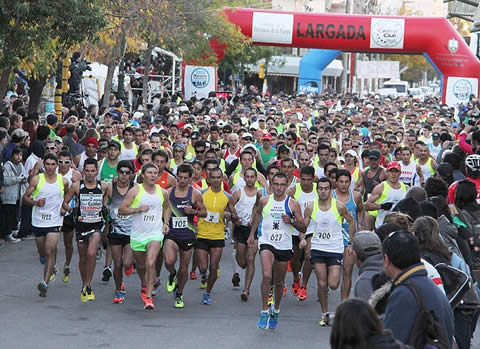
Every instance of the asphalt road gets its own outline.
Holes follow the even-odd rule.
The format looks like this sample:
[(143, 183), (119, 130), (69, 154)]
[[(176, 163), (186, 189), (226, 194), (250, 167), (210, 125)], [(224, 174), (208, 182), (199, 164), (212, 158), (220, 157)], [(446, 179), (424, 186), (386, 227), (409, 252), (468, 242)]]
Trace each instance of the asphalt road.
[[(77, 254), (75, 250), (72, 265), (72, 280), (67, 285), (62, 282), (60, 272), (56, 281), (50, 283), (47, 299), (39, 297), (36, 286), (41, 278), (43, 267), (39, 262), (34, 240), (0, 246), (0, 317), (0, 348), (155, 348), (311, 348), (329, 348), (330, 328), (318, 327), (321, 311), (316, 295), (316, 278), (312, 275), (307, 301), (299, 303), (289, 290), (282, 303), (279, 324), (277, 330), (260, 330), (256, 328), (260, 307), (259, 267), (251, 289), (251, 295), (247, 304), (240, 300), (241, 288), (232, 288), (232, 245), (227, 243), (221, 263), (221, 275), (212, 292), (212, 305), (201, 305), (203, 290), (199, 289), (199, 280), (189, 280), (184, 291), (185, 308), (180, 310), (173, 307), (173, 295), (167, 294), (164, 288), (168, 274), (162, 270), (162, 291), (155, 298), (155, 311), (144, 310), (139, 294), (139, 279), (135, 273), (125, 279), (127, 292), (125, 304), (112, 304), (114, 287), (113, 278), (108, 282), (102, 282), (103, 260), (97, 267), (93, 284), (96, 300), (82, 305), (80, 298), (80, 277), (77, 267)], [(329, 306), (333, 311), (338, 304), (340, 295), (338, 290), (329, 293)], [(60, 240), (57, 260), (59, 266), (63, 266), (64, 255), (63, 244)], [(287, 285), (291, 285), (292, 278), (291, 273), (287, 276)]]

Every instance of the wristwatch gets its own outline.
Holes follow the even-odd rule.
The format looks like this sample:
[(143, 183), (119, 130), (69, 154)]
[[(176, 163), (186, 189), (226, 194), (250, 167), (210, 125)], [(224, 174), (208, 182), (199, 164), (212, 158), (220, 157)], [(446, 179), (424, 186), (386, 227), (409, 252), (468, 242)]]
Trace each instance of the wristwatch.
[(294, 224), (296, 221), (295, 217), (291, 217), (290, 222), (290, 224)]

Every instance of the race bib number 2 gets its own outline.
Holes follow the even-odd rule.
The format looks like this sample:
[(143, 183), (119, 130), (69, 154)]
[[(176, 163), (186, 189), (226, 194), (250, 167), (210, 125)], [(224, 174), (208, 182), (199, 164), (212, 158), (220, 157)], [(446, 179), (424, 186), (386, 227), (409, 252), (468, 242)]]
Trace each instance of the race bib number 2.
[(187, 228), (188, 226), (188, 218), (186, 217), (172, 217), (172, 226), (174, 229), (178, 229)]
[(219, 218), (220, 214), (217, 212), (215, 212), (207, 211), (207, 218), (206, 216), (205, 221), (212, 223), (217, 223), (219, 222)]

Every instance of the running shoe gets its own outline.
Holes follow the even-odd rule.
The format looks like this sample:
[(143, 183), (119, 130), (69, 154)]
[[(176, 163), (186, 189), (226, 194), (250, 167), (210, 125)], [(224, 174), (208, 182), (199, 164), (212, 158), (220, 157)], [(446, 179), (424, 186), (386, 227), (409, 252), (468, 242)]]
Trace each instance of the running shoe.
[(291, 263), (292, 262), (288, 261), (288, 270), (286, 271), (291, 272), (292, 272)]
[(241, 280), (239, 274), (240, 273), (234, 273), (232, 277), (232, 283), (234, 287), (238, 287), (240, 286), (240, 282)]
[(92, 301), (95, 300), (95, 296), (91, 288), (91, 286), (87, 286), (86, 289), (87, 297), (88, 301)]
[(145, 301), (146, 297), (147, 299), (146, 290), (146, 286), (141, 286), (141, 298), (144, 303)]
[(300, 281), (294, 281), (292, 285), (292, 292), (294, 296), (298, 296), (300, 287)]
[(134, 267), (133, 269), (133, 264), (129, 267), (131, 268), (124, 268), (124, 273), (126, 276), (130, 276), (132, 274)]
[(283, 296), (285, 296), (287, 292), (287, 287), (285, 283), (284, 285), (283, 292)]
[(277, 326), (278, 325), (279, 311), (278, 312), (273, 309), (273, 307), (272, 306), (272, 310), (269, 315), (268, 324), (269, 329), (275, 329)]
[(249, 290), (248, 289), (244, 289), (244, 290), (241, 295), (240, 297), (242, 301), (246, 301), (244, 302), (248, 301), (249, 294)]
[(97, 261), (101, 259), (102, 257), (103, 251), (102, 253), (102, 248), (100, 246), (97, 248), (96, 255), (96, 259)]
[(41, 264), (44, 265), (46, 263), (47, 259), (45, 257), (41, 256), (39, 258)]
[(121, 304), (124, 303), (125, 297), (125, 296), (124, 292), (120, 291), (115, 291), (115, 298), (113, 299), (113, 303), (117, 304)]
[(168, 280), (166, 288), (167, 292), (170, 293), (174, 291), (176, 284), (177, 275), (176, 273), (174, 274), (170, 274)]
[(299, 301), (305, 301), (307, 299), (307, 295), (306, 288), (305, 286), (301, 286), (299, 291), (298, 293), (298, 297), (297, 297)]
[(70, 281), (71, 277), (70, 273), (70, 269), (69, 267), (65, 267), (63, 270), (63, 274), (62, 279), (64, 283), (68, 283)]
[(205, 293), (206, 294), (203, 294), (202, 300), (202, 304), (209, 305), (211, 304), (211, 299), (210, 295)]
[(112, 270), (110, 266), (106, 266), (105, 268), (104, 266), (102, 281), (107, 282), (108, 282), (110, 278), (113, 275)]
[(84, 303), (88, 302), (87, 292), (86, 291), (86, 287), (82, 287), (81, 294), (81, 299), (82, 303)]
[(37, 290), (38, 289), (40, 293), (39, 294), (40, 297), (46, 297), (48, 289), (48, 284), (44, 283), (46, 282), (42, 280), (37, 286)]
[(161, 284), (160, 278), (156, 278), (156, 280), (154, 284), (152, 292), (152, 296), (156, 296), (159, 291), (159, 288)]
[(5, 241), (9, 243), (17, 243), (21, 242), (21, 239), (18, 239), (13, 236), (13, 234), (10, 234), (5, 237)]
[(184, 308), (183, 295), (176, 295), (175, 300), (175, 302), (174, 307), (177, 308)]
[(121, 288), (121, 292), (125, 294), (126, 292), (126, 288), (124, 283), (122, 282)]
[(56, 281), (55, 280), (56, 278), (56, 274), (58, 273), (58, 268), (55, 266), (54, 265), (52, 272), (50, 276), (50, 280), (49, 278), (50, 282)]
[(321, 320), (319, 322), (319, 326), (325, 327), (329, 325), (328, 324), (327, 319), (325, 314), (322, 314)]
[(207, 278), (206, 274), (202, 274), (201, 276), (200, 289), (206, 289), (207, 287)]
[(193, 272), (190, 272), (190, 278), (191, 280), (195, 280), (197, 279), (197, 275), (195, 271), (191, 271)]
[(144, 305), (144, 309), (153, 310), (154, 310), (154, 306), (152, 298), (148, 297), (146, 299), (145, 297)]
[(261, 311), (258, 323), (257, 324), (257, 328), (261, 329), (265, 329), (268, 327), (269, 317), (269, 312), (267, 311)]

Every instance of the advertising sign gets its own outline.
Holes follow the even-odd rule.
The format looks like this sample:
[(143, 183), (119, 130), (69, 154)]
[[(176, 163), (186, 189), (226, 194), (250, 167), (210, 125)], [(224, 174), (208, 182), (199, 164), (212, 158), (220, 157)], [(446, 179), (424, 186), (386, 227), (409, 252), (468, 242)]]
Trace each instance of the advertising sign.
[(198, 66), (186, 65), (185, 68), (184, 82), (184, 86), (185, 98), (190, 99), (193, 95), (198, 99), (203, 98), (207, 98), (209, 93), (216, 90), (216, 68), (211, 66)]
[(478, 78), (449, 77), (448, 76), (446, 91), (446, 104), (450, 106), (454, 106), (460, 103), (464, 104), (468, 103), (471, 94), (478, 95)]

